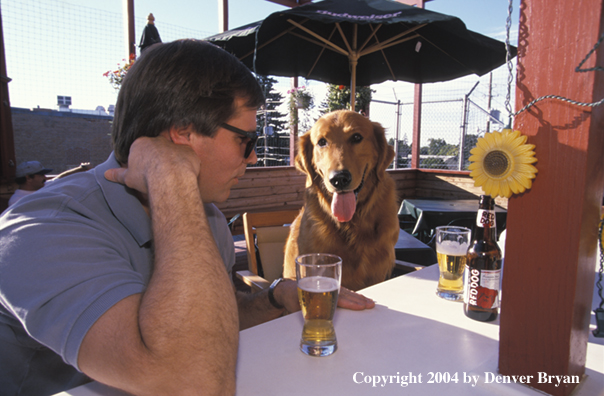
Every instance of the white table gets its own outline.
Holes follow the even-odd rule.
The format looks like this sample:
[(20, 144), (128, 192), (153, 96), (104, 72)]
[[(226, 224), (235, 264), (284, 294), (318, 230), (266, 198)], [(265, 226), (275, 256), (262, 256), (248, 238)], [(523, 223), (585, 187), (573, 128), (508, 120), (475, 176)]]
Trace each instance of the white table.
[[(335, 354), (326, 358), (309, 357), (299, 351), (299, 340), (303, 321), (299, 312), (241, 332), (237, 373), (237, 396), (258, 395), (398, 395), (403, 394), (424, 395), (543, 395), (528, 386), (512, 383), (497, 383), (498, 345), (499, 328), (498, 321), (488, 323), (476, 322), (464, 316), (461, 303), (442, 300), (435, 295), (438, 266), (431, 266), (412, 274), (399, 277), (364, 290), (363, 294), (377, 301), (376, 309), (359, 312), (338, 309), (334, 320), (339, 346)], [(587, 354), (586, 375), (574, 395), (602, 395), (604, 391), (604, 339), (590, 335)], [(94, 395), (117, 396), (123, 394), (97, 383), (93, 383), (59, 394), (63, 396), (89, 396)], [(383, 385), (383, 378), (374, 388), (373, 381), (380, 376), (387, 376), (388, 383)], [(411, 377), (402, 381), (412, 382), (402, 389), (401, 380), (403, 376)], [(599, 300), (594, 299), (594, 308)]]

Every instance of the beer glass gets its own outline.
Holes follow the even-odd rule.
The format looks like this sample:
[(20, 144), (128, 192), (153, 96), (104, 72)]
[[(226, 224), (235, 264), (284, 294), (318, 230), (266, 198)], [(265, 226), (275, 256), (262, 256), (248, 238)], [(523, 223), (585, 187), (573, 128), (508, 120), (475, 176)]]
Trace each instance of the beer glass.
[(459, 301), (463, 299), (463, 275), (466, 264), (466, 256), (471, 240), (471, 230), (465, 227), (451, 226), (442, 226), (436, 228), (436, 251), (440, 275), (437, 290), (437, 295), (444, 299), (454, 301)]
[(333, 320), (338, 298), (341, 279), (341, 267), (342, 261), (340, 257), (335, 255), (319, 253), (299, 255), (296, 259), (296, 271), (298, 290), (298, 295), (304, 320), (304, 325), (301, 338), (300, 349), (309, 356), (329, 356), (337, 350), (337, 343)]

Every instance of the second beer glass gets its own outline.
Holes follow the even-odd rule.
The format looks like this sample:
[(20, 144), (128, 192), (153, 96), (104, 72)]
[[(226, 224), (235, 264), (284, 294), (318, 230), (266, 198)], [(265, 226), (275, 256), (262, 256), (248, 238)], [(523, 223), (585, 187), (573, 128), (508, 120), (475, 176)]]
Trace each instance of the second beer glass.
[(304, 326), (301, 338), (300, 347), (303, 352), (312, 356), (329, 356), (337, 350), (337, 343), (333, 320), (339, 293), (341, 278), (341, 269), (342, 261), (339, 256), (329, 254), (315, 253), (298, 256), (296, 260), (296, 272), (298, 288), (298, 295), (304, 319)]
[(437, 291), (438, 296), (445, 299), (455, 301), (459, 301), (463, 299), (463, 276), (466, 264), (466, 255), (471, 239), (471, 230), (465, 227), (447, 226), (436, 227), (436, 249), (437, 257), (440, 273)]

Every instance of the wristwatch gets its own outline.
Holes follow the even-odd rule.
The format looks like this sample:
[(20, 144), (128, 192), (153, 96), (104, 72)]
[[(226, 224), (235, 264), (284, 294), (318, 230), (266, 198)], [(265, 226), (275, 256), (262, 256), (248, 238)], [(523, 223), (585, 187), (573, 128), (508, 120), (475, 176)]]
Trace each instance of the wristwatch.
[(284, 278), (278, 278), (273, 281), (269, 288), (268, 295), (269, 302), (276, 308), (279, 309), (284, 309), (285, 307), (277, 302), (274, 296), (274, 290), (279, 283), (285, 280)]

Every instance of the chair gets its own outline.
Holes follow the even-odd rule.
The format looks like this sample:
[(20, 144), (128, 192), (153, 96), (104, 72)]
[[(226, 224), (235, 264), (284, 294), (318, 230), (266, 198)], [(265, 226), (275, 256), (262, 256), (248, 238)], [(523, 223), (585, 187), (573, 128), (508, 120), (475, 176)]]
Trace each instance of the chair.
[(299, 213), (299, 209), (293, 210), (253, 213), (243, 213), (243, 219), (248, 261), (248, 271), (236, 271), (236, 276), (246, 284), (251, 287), (253, 292), (268, 288), (274, 279), (281, 278), (284, 259), (284, 248), (289, 232), (289, 226)]

